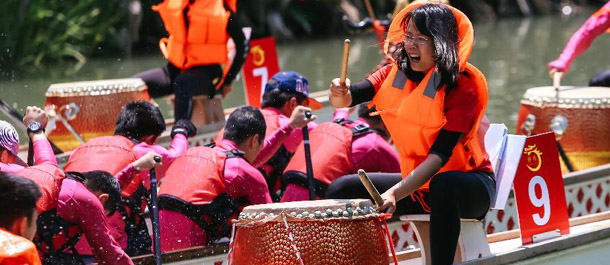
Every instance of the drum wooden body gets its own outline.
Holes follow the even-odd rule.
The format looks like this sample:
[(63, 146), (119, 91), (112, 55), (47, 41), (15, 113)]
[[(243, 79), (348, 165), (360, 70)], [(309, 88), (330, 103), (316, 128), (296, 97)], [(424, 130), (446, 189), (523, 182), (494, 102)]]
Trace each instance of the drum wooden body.
[[(66, 120), (73, 129), (86, 141), (92, 138), (113, 134), (116, 120), (122, 106), (131, 101), (140, 100), (150, 100), (145, 83), (140, 79), (117, 79), (54, 84), (49, 87), (46, 96), (45, 109), (55, 109), (54, 113), (49, 113), (52, 120), (54, 114)], [(81, 144), (77, 139), (60, 120), (55, 120), (56, 127), (49, 135), (49, 139), (64, 151), (73, 150)], [(72, 117), (66, 117), (66, 108), (72, 108), (70, 103), (78, 108), (78, 113)]]
[(370, 200), (321, 200), (257, 205), (246, 207), (237, 221), (237, 231), (234, 238), (232, 258), (234, 264), (240, 265), (251, 264), (301, 264), (297, 254), (304, 264), (357, 264), (368, 265), (381, 264), (385, 265), (389, 264), (389, 256), (384, 234), (381, 223), (383, 219), (375, 212), (375, 208)]
[[(567, 119), (567, 126), (558, 140), (576, 171), (599, 165), (610, 163), (610, 114), (610, 88), (602, 87), (574, 87), (562, 86), (557, 94), (553, 87), (540, 87), (528, 89), (523, 96), (517, 124), (517, 134), (532, 135), (551, 130), (551, 121), (559, 114)], [(562, 168), (566, 170), (562, 160)], [(536, 121), (531, 122), (532, 118)]]

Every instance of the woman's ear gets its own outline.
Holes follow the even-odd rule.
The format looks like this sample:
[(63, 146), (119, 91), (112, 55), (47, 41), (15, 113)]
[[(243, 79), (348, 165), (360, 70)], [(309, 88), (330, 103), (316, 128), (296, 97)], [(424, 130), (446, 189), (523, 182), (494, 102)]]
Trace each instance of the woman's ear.
[(296, 101), (298, 100), (294, 97), (291, 97), (289, 101), (291, 110), (292, 110), (298, 106), (299, 104), (300, 103)]
[(106, 203), (109, 198), (109, 194), (105, 193), (101, 193), (98, 197), (98, 198), (102, 204), (103, 205), (105, 206)]

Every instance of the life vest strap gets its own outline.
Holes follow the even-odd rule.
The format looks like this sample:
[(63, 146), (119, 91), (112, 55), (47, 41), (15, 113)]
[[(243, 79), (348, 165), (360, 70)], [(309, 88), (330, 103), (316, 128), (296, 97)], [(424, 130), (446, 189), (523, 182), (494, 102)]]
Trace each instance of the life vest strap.
[(345, 118), (339, 118), (332, 121), (347, 128), (351, 129), (354, 138), (356, 137), (375, 132), (372, 128), (370, 128), (368, 124), (362, 123), (354, 125), (354, 121), (343, 119)]
[[(282, 190), (285, 191), (285, 189), (288, 184), (292, 184), (300, 186), (308, 189), (308, 179), (306, 174), (299, 171), (291, 170), (286, 172), (282, 177), (282, 182), (284, 186), (283, 186)], [(314, 191), (317, 196), (324, 198), (329, 185), (319, 180), (314, 178)]]

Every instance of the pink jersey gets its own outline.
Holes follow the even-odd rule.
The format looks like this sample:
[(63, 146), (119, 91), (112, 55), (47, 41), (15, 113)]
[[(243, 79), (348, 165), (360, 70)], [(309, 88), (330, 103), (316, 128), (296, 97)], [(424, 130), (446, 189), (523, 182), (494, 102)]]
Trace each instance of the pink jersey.
[[(52, 165), (59, 166), (56, 159), (52, 148), (48, 140), (46, 139), (40, 139), (34, 140), (33, 145), (35, 164), (38, 165)], [(6, 164), (0, 162), (0, 171), (8, 173), (16, 173), (24, 169), (24, 165), (14, 164)]]
[[(262, 174), (247, 161), (242, 158), (225, 159), (224, 179), (225, 187), (225, 192), (234, 199), (246, 198), (248, 205), (271, 203), (272, 201), (268, 189), (266, 181)], [(202, 246), (207, 244), (206, 234), (202, 228), (189, 218), (180, 213), (169, 210), (161, 209), (160, 214), (161, 232), (162, 235), (161, 240), (162, 251), (167, 251), (186, 248), (196, 246)], [(224, 152), (231, 150), (239, 150), (238, 146), (233, 142), (228, 140), (223, 140), (213, 149)]]
[[(361, 168), (367, 172), (373, 172), (396, 173), (400, 172), (399, 158), (397, 153), (388, 142), (376, 133), (368, 133), (353, 140), (351, 151), (351, 161), (352, 167), (350, 171), (355, 174)], [(309, 199), (309, 193), (307, 188), (294, 184), (288, 184), (281, 201), (300, 201)], [(335, 112), (334, 118), (345, 118), (345, 112)], [(356, 124), (369, 124), (363, 119), (359, 119), (354, 122)], [(318, 197), (317, 199), (322, 199)]]
[(83, 233), (83, 235), (87, 237), (96, 260), (101, 264), (134, 264), (131, 260), (111, 235), (110, 228), (106, 218), (103, 206), (97, 197), (86, 188), (82, 183), (66, 178), (62, 183), (57, 207), (57, 211), (60, 216), (67, 221), (78, 225)]
[[(139, 158), (152, 150), (162, 156), (162, 162), (163, 166), (155, 169), (158, 182), (162, 179), (167, 169), (176, 158), (186, 152), (188, 148), (188, 142), (186, 137), (182, 134), (176, 134), (172, 140), (169, 149), (156, 145), (151, 145), (143, 142), (136, 145), (133, 149)], [(146, 189), (150, 192), (150, 175), (148, 170), (144, 171), (138, 171), (130, 164), (116, 175), (120, 185), (124, 186), (131, 182), (134, 177), (141, 181)], [(127, 235), (125, 232), (126, 224), (121, 214), (117, 211), (112, 215), (107, 218), (111, 233), (115, 239), (123, 249), (127, 249)], [(77, 250), (84, 255), (92, 255), (91, 251), (86, 239), (81, 239), (77, 245)]]
[(610, 0), (599, 10), (590, 17), (572, 36), (559, 57), (555, 60), (549, 63), (549, 68), (555, 68), (562, 72), (568, 72), (572, 61), (586, 50), (591, 44), (595, 38), (606, 31), (610, 28)]

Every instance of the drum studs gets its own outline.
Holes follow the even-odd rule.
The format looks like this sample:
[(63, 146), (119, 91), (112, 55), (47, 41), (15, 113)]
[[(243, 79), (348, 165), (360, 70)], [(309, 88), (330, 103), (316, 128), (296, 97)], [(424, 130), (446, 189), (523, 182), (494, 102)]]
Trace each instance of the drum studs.
[(326, 212), (326, 213), (328, 216), (332, 215), (332, 210), (331, 209), (327, 209)]
[(300, 218), (298, 219), (303, 218), (303, 215), (302, 214), (298, 214), (297, 213), (296, 218)]
[(291, 212), (290, 215), (291, 216), (293, 217), (297, 217), (297, 213), (295, 212)]
[(350, 215), (351, 214), (347, 211), (344, 211), (343, 214), (344, 217), (349, 217)]
[(314, 214), (316, 218), (320, 218), (322, 215), (321, 211), (315, 211)]
[(333, 217), (339, 217), (339, 213), (337, 211), (333, 211), (332, 214)]
[(304, 216), (308, 216), (309, 214), (309, 212), (305, 211), (301, 214)]
[(321, 213), (321, 218), (326, 218), (328, 215), (325, 213)]
[(526, 119), (522, 126), (522, 132), (526, 135), (528, 136), (531, 135), (536, 123), (536, 117), (532, 114), (528, 114), (526, 117)]
[(562, 137), (564, 134), (568, 126), (568, 121), (566, 117), (561, 115), (556, 115), (551, 121), (550, 128), (552, 129), (556, 136), (556, 140), (559, 141)]
[(314, 217), (315, 219), (315, 215), (312, 213), (313, 214), (309, 214), (308, 217), (313, 219)]

